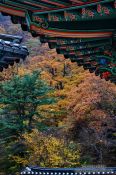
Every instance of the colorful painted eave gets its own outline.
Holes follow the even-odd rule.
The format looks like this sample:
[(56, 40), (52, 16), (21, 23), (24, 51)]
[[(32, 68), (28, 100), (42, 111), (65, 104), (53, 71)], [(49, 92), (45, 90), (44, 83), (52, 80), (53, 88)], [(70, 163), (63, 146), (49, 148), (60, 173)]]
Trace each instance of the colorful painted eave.
[(56, 48), (57, 53), (62, 54), (67, 58), (71, 59), (72, 62), (77, 62), (78, 65), (83, 67), (91, 72), (95, 72), (95, 74), (112, 82), (116, 83), (116, 0), (62, 0), (8, 0), (0, 0), (0, 11), (4, 15), (10, 15), (12, 22), (16, 24), (19, 23), (24, 31), (28, 31), (31, 32), (32, 36), (35, 37), (39, 36), (42, 43), (47, 42), (50, 48)]

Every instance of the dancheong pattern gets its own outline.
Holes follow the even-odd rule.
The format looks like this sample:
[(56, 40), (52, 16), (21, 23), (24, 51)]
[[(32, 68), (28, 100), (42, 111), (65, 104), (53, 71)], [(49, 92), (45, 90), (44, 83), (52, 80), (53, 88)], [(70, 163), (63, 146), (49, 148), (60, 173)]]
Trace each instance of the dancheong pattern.
[(84, 69), (88, 69), (91, 73), (95, 72), (95, 75), (110, 81), (116, 84), (116, 0), (0, 0), (0, 12), (4, 15), (10, 15), (13, 23), (17, 24), (17, 23), (21, 24), (22, 30), (31, 32), (32, 36), (35, 37), (39, 36), (42, 43), (48, 42), (50, 48), (56, 48), (57, 53), (63, 54), (66, 59), (70, 58), (72, 62), (77, 62), (78, 65), (84, 67)]

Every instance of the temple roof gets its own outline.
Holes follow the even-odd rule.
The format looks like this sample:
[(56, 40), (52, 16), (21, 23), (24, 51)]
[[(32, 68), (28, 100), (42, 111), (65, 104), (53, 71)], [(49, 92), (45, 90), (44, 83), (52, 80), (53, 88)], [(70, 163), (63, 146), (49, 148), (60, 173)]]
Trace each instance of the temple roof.
[(30, 174), (30, 175), (34, 174), (32, 175), (109, 175), (107, 174), (112, 175), (116, 174), (116, 167), (101, 167), (103, 166), (99, 167), (100, 166), (96, 167), (88, 167), (72, 168), (48, 168), (34, 167), (28, 166), (30, 167), (26, 167), (21, 173), (21, 175), (25, 175), (23, 174), (27, 175)]
[(28, 55), (28, 51), (26, 46), (21, 45), (22, 37), (18, 36), (10, 35), (0, 34), (0, 71), (3, 71), (4, 68), (8, 68), (9, 65), (13, 65), (15, 61), (16, 63), (20, 62), (21, 58), (23, 60), (25, 60), (25, 59)]
[(55, 48), (58, 54), (63, 54), (66, 59), (69, 58), (73, 62), (77, 62), (78, 66), (83, 66), (84, 70), (88, 70), (92, 73), (95, 72), (95, 75), (110, 81), (116, 83), (116, 1), (114, 0), (60, 0), (26, 0), (28, 1), (20, 0), (7, 0), (3, 1), (0, 1), (0, 10), (3, 15), (11, 15), (11, 21), (15, 24), (21, 24), (22, 30), (27, 31), (31, 33), (33, 37), (39, 36), (42, 43), (47, 42), (50, 48)]

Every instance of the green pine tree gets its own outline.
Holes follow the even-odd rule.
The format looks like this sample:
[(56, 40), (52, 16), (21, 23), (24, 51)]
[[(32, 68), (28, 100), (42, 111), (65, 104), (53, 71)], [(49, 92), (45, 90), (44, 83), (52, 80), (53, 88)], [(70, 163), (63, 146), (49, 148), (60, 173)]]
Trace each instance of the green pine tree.
[(55, 99), (51, 97), (50, 92), (51, 94), (52, 90), (46, 83), (46, 82), (41, 79), (41, 73), (40, 71), (36, 71), (31, 74), (26, 75), (23, 77), (17, 76), (13, 77), (10, 81), (8, 81), (1, 83), (0, 88), (0, 103), (1, 107), (0, 112), (0, 147), (2, 151), (3, 153), (4, 151), (6, 156), (1, 157), (0, 161), (1, 167), (3, 167), (4, 171), (8, 170), (7, 174), (10, 170), (10, 172), (17, 170), (17, 165), (11, 160), (13, 155), (19, 155), (23, 157), (26, 149), (21, 138), (22, 134), (29, 132), (35, 127), (36, 127), (36, 123), (38, 126), (38, 117), (42, 117), (40, 112), (39, 109), (40, 106), (45, 105), (51, 104), (55, 102)]

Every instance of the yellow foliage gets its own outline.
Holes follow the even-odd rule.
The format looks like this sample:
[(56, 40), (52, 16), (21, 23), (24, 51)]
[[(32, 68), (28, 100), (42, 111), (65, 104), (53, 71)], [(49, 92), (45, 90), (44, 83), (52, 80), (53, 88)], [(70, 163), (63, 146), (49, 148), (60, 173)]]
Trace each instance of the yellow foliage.
[(26, 134), (24, 135), (25, 143), (27, 144), (29, 152), (29, 155), (28, 164), (37, 165), (44, 167), (72, 167), (79, 166), (79, 158), (80, 158), (79, 154), (79, 150), (77, 146), (73, 142), (67, 143), (63, 139), (59, 139), (54, 137), (50, 135), (49, 136), (38, 132), (39, 131), (35, 130), (30, 134)]

